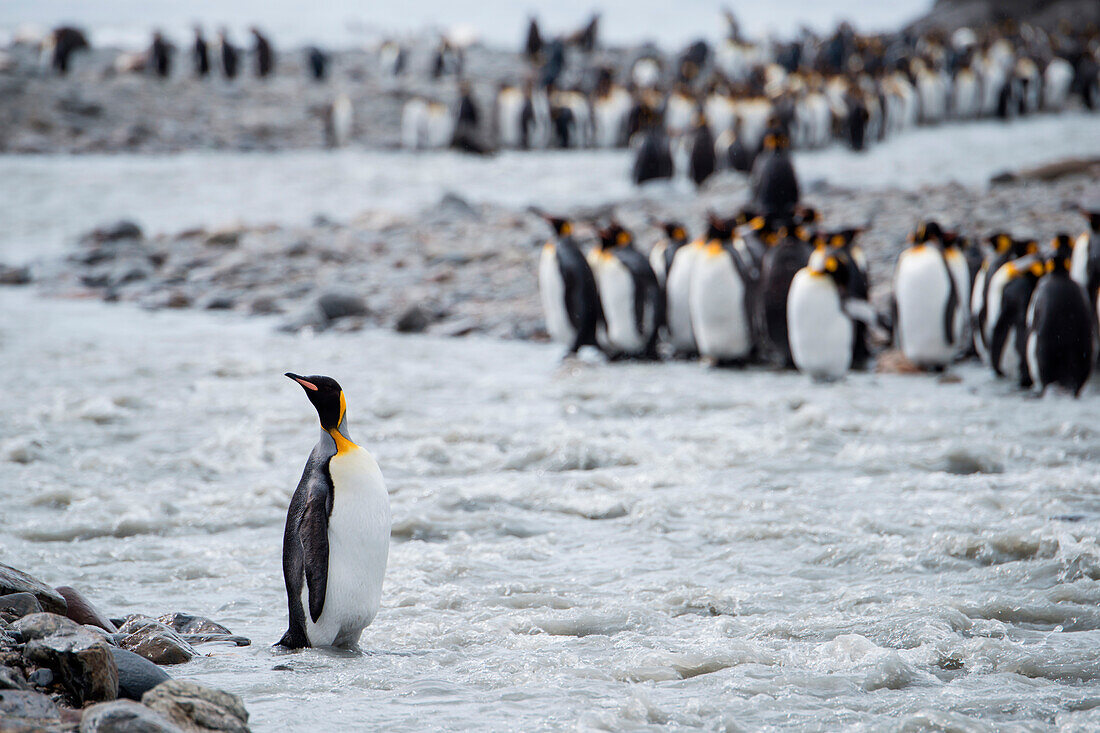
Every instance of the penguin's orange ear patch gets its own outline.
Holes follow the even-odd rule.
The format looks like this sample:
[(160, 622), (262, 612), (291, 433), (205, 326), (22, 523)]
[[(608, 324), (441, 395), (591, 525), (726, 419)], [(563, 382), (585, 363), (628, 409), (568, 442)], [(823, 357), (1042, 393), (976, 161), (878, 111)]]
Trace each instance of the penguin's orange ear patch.
[(616, 240), (619, 245), (625, 245), (631, 242), (631, 238), (630, 234), (625, 231), (620, 231), (617, 236), (617, 240)]

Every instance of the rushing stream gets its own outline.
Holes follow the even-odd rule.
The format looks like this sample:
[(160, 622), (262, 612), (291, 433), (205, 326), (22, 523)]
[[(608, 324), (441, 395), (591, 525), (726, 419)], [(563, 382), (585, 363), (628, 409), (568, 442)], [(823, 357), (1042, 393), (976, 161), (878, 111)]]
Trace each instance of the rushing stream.
[[(350, 336), (277, 334), (266, 321), (38, 298), (29, 292), (0, 290), (0, 371), (4, 376), (0, 438), (0, 559), (54, 583), (79, 585), (109, 613), (187, 611), (208, 615), (254, 640), (252, 647), (200, 646), (205, 656), (168, 671), (241, 694), (257, 730), (381, 729), (508, 730), (689, 728), (707, 730), (924, 730), (1096, 730), (1100, 721), (1100, 435), (1095, 384), (1080, 398), (1027, 399), (974, 366), (956, 369), (959, 379), (861, 374), (824, 386), (792, 373), (708, 370), (693, 364), (561, 364), (554, 346), (367, 332)], [(298, 388), (280, 375), (287, 370), (336, 376), (347, 390), (352, 434), (376, 455), (389, 484), (395, 523), (382, 611), (362, 639), (362, 655), (312, 651), (279, 655), (269, 647), (286, 627), (279, 552), (285, 508), (316, 434), (315, 415)]]

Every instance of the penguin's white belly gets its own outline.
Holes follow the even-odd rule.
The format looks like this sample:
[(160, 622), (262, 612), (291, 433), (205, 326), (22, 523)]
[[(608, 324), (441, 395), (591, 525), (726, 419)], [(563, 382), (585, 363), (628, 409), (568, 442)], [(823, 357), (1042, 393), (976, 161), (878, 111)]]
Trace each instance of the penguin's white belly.
[(605, 326), (597, 330), (604, 348), (613, 353), (628, 353), (635, 354), (643, 351), (646, 344), (645, 336), (639, 330), (635, 314), (635, 283), (630, 271), (615, 256), (604, 256), (597, 264), (598, 289), (604, 314)]
[(815, 377), (834, 379), (843, 376), (850, 368), (853, 352), (854, 330), (852, 321), (842, 309), (839, 293), (834, 282), (828, 277), (803, 269), (795, 275), (788, 296), (788, 333), (793, 359), (798, 369)]
[(693, 243), (679, 249), (674, 258), (667, 277), (666, 286), (667, 320), (670, 342), (676, 351), (684, 353), (694, 352), (696, 348), (696, 340), (693, 330), (689, 300), (694, 268), (700, 248)]
[(1083, 287), (1087, 287), (1087, 269), (1090, 240), (1089, 234), (1086, 232), (1078, 237), (1074, 244), (1072, 251), (1070, 272), (1071, 278)]
[(558, 262), (556, 250), (553, 245), (545, 245), (540, 256), (539, 277), (540, 295), (548, 333), (554, 341), (570, 346), (576, 338), (576, 331), (569, 317), (565, 302), (565, 285)]
[(947, 256), (947, 260), (955, 286), (958, 303), (955, 314), (954, 332), (956, 349), (959, 353), (964, 352), (969, 333), (969, 314), (966, 307), (971, 298), (969, 268), (964, 257), (958, 251), (950, 251)]
[(666, 280), (665, 263), (665, 255), (668, 245), (668, 241), (660, 241), (652, 249), (649, 256), (649, 261), (660, 287), (664, 289)]
[(689, 293), (690, 316), (692, 328), (700, 354), (722, 360), (740, 359), (748, 356), (752, 347), (749, 319), (746, 312), (745, 287), (727, 252), (723, 251), (717, 254), (707, 253), (697, 258), (693, 270)]
[(388, 494), (380, 470), (370, 453), (361, 448), (353, 448), (330, 459), (329, 470), (334, 486), (334, 500), (328, 528), (328, 575), (324, 606), (316, 624), (310, 618), (307, 585), (303, 584), (302, 601), (306, 614), (306, 632), (312, 646), (347, 646), (356, 644), (363, 629), (372, 622), (380, 607), (381, 593), (387, 563), (391, 526), (391, 516)]
[(948, 344), (945, 335), (945, 311), (949, 295), (949, 276), (945, 268), (940, 254), (930, 246), (918, 251), (910, 250), (904, 253), (899, 261), (895, 289), (898, 313), (899, 338), (902, 351), (908, 360), (919, 366), (945, 366), (953, 360), (954, 348)]

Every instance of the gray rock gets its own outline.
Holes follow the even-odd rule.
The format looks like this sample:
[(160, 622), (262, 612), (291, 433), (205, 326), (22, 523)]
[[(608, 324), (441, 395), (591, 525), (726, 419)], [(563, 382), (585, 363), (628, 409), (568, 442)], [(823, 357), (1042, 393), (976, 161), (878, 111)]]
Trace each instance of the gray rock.
[(0, 690), (26, 690), (29, 686), (20, 672), (16, 669), (9, 667), (0, 665)]
[(41, 688), (46, 688), (53, 684), (55, 677), (51, 670), (45, 668), (41, 668), (34, 671), (27, 676), (27, 682), (31, 685)]
[(332, 292), (321, 295), (317, 300), (317, 304), (324, 316), (330, 321), (349, 316), (364, 316), (369, 315), (369, 310), (364, 300), (358, 296), (349, 293)]
[(117, 647), (110, 648), (118, 669), (119, 681), (119, 697), (139, 701), (146, 692), (171, 677), (154, 663), (136, 653)]
[(0, 616), (5, 616), (13, 620), (34, 613), (38, 613), (42, 612), (42, 608), (36, 597), (32, 594), (27, 592), (21, 592), (0, 596)]
[(111, 633), (118, 633), (119, 629), (105, 616), (82, 594), (74, 588), (67, 586), (60, 586), (55, 589), (67, 602), (66, 616), (79, 624), (97, 626)]
[(204, 242), (207, 246), (226, 247), (234, 247), (238, 245), (242, 232), (236, 229), (227, 229), (216, 231), (211, 233), (205, 238)]
[(415, 304), (408, 307), (399, 317), (395, 323), (395, 330), (402, 333), (420, 333), (427, 329), (432, 320), (432, 315), (429, 310), (418, 304)]
[(120, 643), (120, 647), (134, 652), (157, 664), (178, 664), (187, 662), (196, 655), (195, 649), (178, 634), (164, 624), (152, 619), (139, 617), (130, 619), (119, 631), (127, 635)]
[(113, 702), (103, 703), (92, 706), (85, 710), (79, 729), (80, 733), (182, 733), (182, 729), (157, 712), (137, 702), (130, 700), (118, 700)]
[(21, 285), (28, 284), (32, 281), (31, 272), (29, 267), (17, 267), (0, 264), (0, 285)]
[(121, 220), (112, 224), (97, 228), (82, 236), (81, 241), (89, 243), (99, 243), (112, 242), (129, 239), (142, 240), (143, 233), (139, 226), (133, 222), (126, 220)]
[(26, 592), (34, 595), (44, 610), (55, 613), (64, 614), (66, 609), (66, 602), (62, 596), (44, 583), (28, 574), (0, 563), (0, 595), (6, 595), (14, 593)]
[[(118, 669), (110, 650), (110, 645), (97, 635), (87, 631), (69, 619), (56, 615), (43, 613), (30, 615), (19, 620), (13, 627), (22, 634), (26, 644), (23, 650), (24, 658), (31, 663), (50, 669), (56, 676), (59, 683), (73, 703), (79, 706), (85, 703), (116, 699), (118, 692)], [(46, 635), (40, 635), (51, 626), (58, 626), (57, 632)]]
[(252, 301), (249, 307), (250, 313), (254, 315), (263, 315), (279, 313), (283, 312), (283, 308), (279, 304), (277, 299), (271, 296), (259, 296)]
[(205, 687), (193, 682), (178, 680), (168, 680), (147, 693), (142, 698), (143, 704), (159, 712), (186, 731), (198, 733), (209, 731), (229, 731), (235, 733), (248, 733), (248, 714), (240, 698), (230, 693)]
[(228, 628), (208, 618), (190, 614), (177, 612), (160, 616), (157, 620), (179, 634), (225, 634), (230, 635), (233, 633)]
[(47, 696), (36, 692), (12, 690), (0, 690), (0, 733), (12, 733), (24, 731), (60, 731), (60, 712), (56, 704)]

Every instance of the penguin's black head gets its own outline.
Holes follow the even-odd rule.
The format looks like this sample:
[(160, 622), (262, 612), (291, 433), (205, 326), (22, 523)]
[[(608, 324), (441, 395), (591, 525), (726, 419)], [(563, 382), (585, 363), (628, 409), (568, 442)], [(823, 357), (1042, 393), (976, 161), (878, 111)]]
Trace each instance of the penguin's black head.
[(1013, 247), (1013, 241), (1011, 236), (1003, 232), (997, 232), (988, 236), (988, 241), (998, 254), (1005, 254)]
[(730, 240), (733, 234), (734, 220), (721, 218), (712, 212), (708, 212), (707, 231), (705, 238), (708, 241), (714, 240), (725, 241)]
[(1071, 262), (1073, 246), (1071, 237), (1067, 234), (1063, 233), (1059, 233), (1051, 242), (1052, 252), (1046, 264), (1046, 270), (1048, 273), (1059, 272), (1064, 273), (1068, 272), (1071, 266)]
[(914, 242), (918, 244), (924, 244), (933, 241), (942, 242), (944, 237), (942, 229), (938, 223), (934, 221), (927, 221), (919, 224), (914, 234)]
[(669, 239), (677, 242), (686, 240), (688, 236), (686, 229), (680, 222), (672, 221), (667, 221), (660, 225)]
[(818, 275), (822, 275), (833, 279), (841, 289), (847, 288), (850, 280), (851, 272), (848, 256), (843, 252), (832, 247), (824, 251), (824, 257), (815, 257), (813, 262), (810, 266), (810, 271)]
[(1081, 207), (1081, 212), (1089, 221), (1090, 229), (1095, 232), (1100, 232), (1100, 203)]
[(543, 217), (551, 226), (558, 237), (566, 237), (573, 235), (573, 228), (572, 223), (568, 220), (563, 218), (544, 215)]
[(308, 376), (302, 376), (291, 373), (284, 374), (300, 384), (311, 402), (317, 411), (322, 429), (329, 431), (337, 429), (343, 420), (346, 409), (346, 405), (342, 389), (338, 383), (330, 377), (318, 375)]
[(599, 229), (599, 246), (603, 249), (610, 249), (620, 246), (627, 246), (633, 243), (633, 238), (631, 234), (617, 222), (612, 221), (607, 228)]

